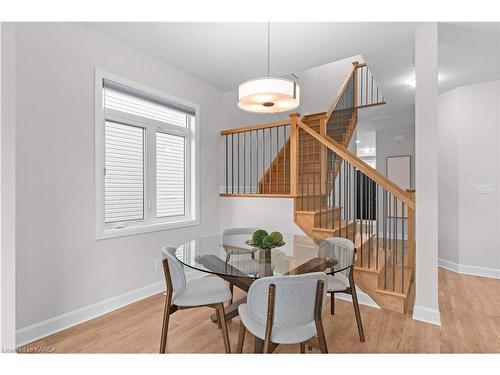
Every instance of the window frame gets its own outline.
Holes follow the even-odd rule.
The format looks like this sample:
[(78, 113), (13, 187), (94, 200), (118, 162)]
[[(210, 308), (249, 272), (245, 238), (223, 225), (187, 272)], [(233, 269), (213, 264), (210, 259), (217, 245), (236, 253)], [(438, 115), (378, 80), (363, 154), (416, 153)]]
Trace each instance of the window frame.
[[(96, 67), (95, 72), (95, 194), (96, 236), (97, 240), (192, 226), (200, 224), (200, 199), (199, 164), (200, 111), (199, 105), (164, 93), (127, 79), (122, 78)], [(114, 223), (105, 223), (105, 190), (105, 121), (115, 122), (144, 128), (144, 220)], [(185, 215), (181, 216), (158, 218), (156, 211), (156, 132), (185, 137)], [(130, 91), (141, 93), (159, 99), (167, 105), (171, 103), (173, 107), (185, 107), (195, 111), (195, 115), (188, 115), (188, 122), (186, 127), (180, 126), (121, 112), (116, 110), (104, 108), (104, 80), (109, 80), (115, 84), (123, 86)]]

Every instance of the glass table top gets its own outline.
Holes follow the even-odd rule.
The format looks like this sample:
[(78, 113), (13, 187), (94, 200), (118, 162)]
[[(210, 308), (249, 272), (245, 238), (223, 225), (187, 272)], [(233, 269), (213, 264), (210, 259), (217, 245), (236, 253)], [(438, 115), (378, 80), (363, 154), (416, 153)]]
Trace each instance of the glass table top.
[(229, 277), (248, 278), (255, 279), (267, 276), (292, 275), (316, 272), (323, 272), (334, 273), (346, 270), (354, 264), (354, 253), (351, 249), (332, 244), (326, 241), (317, 244), (307, 236), (295, 235), (283, 235), (285, 246), (268, 250), (259, 249), (248, 245), (244, 242), (251, 239), (251, 235), (237, 235), (216, 235), (193, 240), (180, 245), (177, 249), (175, 254), (179, 261), (189, 267), (204, 272)]

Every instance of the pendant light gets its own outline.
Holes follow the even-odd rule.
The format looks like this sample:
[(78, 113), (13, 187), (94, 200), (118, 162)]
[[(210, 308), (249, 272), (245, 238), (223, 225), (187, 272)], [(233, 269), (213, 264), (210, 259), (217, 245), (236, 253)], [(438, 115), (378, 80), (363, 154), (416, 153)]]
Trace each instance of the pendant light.
[(259, 113), (275, 113), (289, 111), (293, 110), (299, 106), (299, 85), (295, 82), (291, 80), (283, 78), (270, 77), (270, 23), (268, 22), (267, 42), (268, 46), (267, 55), (267, 77), (253, 79), (245, 82), (239, 85), (238, 94), (238, 107), (245, 111)]

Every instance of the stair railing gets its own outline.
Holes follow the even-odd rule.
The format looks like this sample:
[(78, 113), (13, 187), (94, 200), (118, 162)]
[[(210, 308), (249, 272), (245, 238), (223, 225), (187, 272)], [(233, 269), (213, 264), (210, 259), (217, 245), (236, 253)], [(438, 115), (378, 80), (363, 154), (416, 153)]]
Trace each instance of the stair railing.
[(386, 100), (372, 74), (367, 65), (363, 63), (357, 65), (357, 69), (356, 92), (358, 93), (356, 103), (356, 108), (361, 108), (379, 105), (386, 104)]
[[(405, 191), (357, 157), (336, 141), (320, 134), (296, 117), (298, 144), (298, 162), (296, 207), (298, 211), (314, 211), (314, 230), (318, 232), (324, 231), (326, 236), (338, 236), (351, 239), (356, 245), (358, 258), (357, 267), (379, 270), (379, 287), (388, 292), (406, 295), (410, 284), (414, 267), (414, 191), (410, 192)], [(324, 162), (325, 168), (321, 167), (319, 160)]]
[(225, 130), (220, 133), (223, 138), (224, 166), (224, 172), (221, 196), (248, 196), (271, 197), (288, 197), (294, 194), (290, 178), (295, 178), (296, 171), (291, 166), (295, 165), (294, 160), (296, 156), (295, 145), (291, 140), (291, 128), (289, 120), (247, 126), (240, 128)]

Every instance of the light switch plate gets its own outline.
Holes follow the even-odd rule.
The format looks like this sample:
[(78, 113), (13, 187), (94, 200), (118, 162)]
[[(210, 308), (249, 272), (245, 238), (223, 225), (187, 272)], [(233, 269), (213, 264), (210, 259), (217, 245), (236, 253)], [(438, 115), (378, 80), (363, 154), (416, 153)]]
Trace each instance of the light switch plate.
[(476, 193), (479, 194), (492, 194), (493, 190), (493, 185), (491, 184), (480, 184), (476, 185)]

